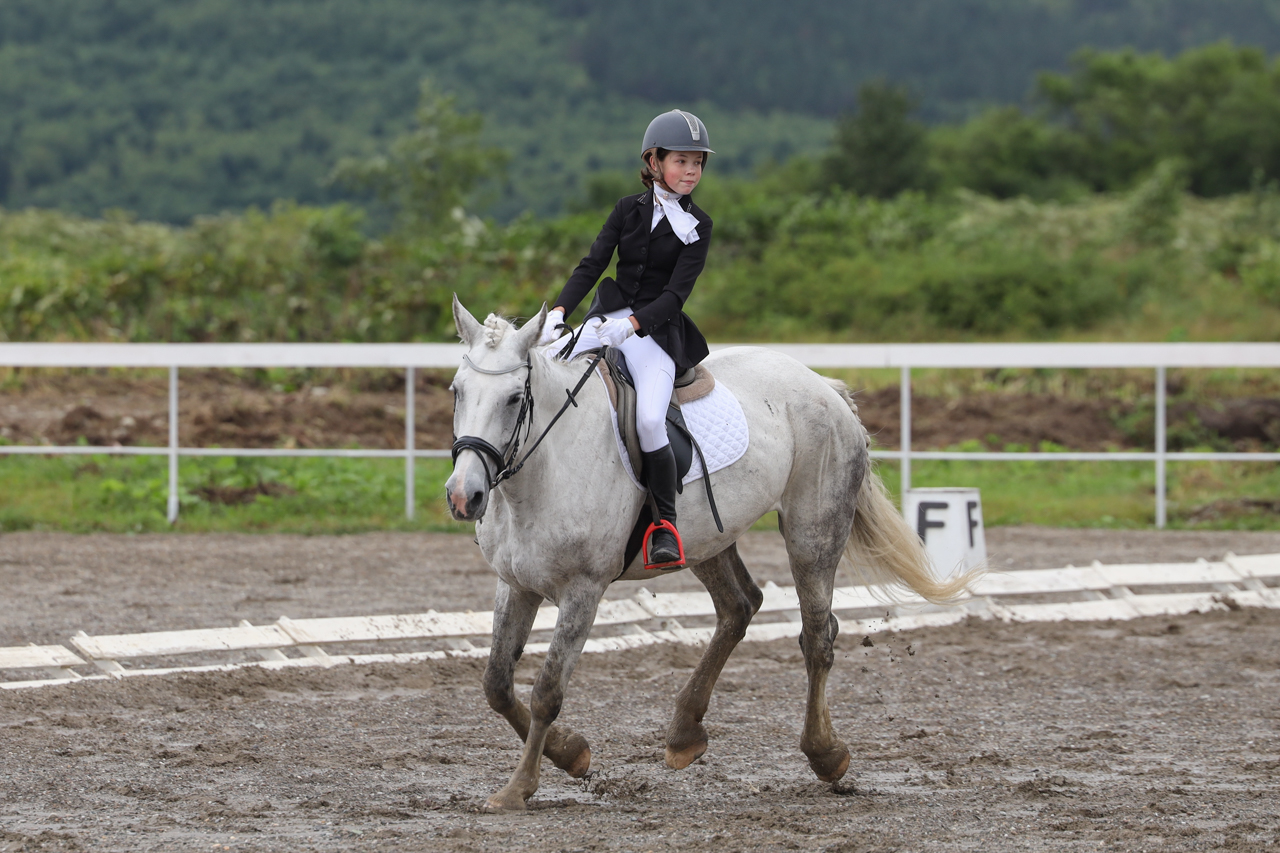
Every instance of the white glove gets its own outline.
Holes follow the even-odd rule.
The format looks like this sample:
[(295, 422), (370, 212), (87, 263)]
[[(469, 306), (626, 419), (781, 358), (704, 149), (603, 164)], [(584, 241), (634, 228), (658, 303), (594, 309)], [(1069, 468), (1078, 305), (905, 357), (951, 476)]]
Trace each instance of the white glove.
[(608, 346), (616, 347), (636, 332), (629, 318), (606, 319), (598, 324), (595, 330), (597, 336), (602, 343)]
[(556, 310), (552, 310), (547, 313), (542, 331), (538, 340), (539, 345), (546, 344), (558, 340), (564, 333), (556, 328), (564, 322), (564, 315), (562, 311)]

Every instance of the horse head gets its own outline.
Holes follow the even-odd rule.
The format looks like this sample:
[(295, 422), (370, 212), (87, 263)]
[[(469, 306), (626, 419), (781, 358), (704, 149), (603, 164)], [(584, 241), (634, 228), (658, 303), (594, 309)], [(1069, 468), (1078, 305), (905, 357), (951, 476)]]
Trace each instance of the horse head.
[(454, 394), (454, 469), (445, 486), (451, 516), (460, 521), (478, 521), (487, 510), (488, 496), (498, 474), (511, 460), (522, 426), (521, 421), (530, 415), (527, 391), (530, 370), (530, 352), (537, 342), (546, 316), (546, 306), (520, 328), (492, 313), (480, 324), (454, 295), (453, 311), (458, 334), (468, 349), (450, 387)]

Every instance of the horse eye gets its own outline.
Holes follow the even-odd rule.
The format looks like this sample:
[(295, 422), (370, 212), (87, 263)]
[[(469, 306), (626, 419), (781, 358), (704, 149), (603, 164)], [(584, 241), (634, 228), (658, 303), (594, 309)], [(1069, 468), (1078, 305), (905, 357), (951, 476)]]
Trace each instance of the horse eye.
[(522, 394), (513, 394), (508, 398), (507, 405), (510, 406), (514, 405), (520, 402), (522, 398)]

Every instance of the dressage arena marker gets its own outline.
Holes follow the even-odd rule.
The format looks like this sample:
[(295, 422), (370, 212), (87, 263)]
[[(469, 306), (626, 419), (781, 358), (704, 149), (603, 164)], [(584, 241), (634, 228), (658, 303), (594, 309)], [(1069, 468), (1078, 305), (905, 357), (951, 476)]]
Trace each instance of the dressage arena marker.
[[(236, 627), (93, 636), (80, 632), (69, 640), (76, 651), (57, 645), (0, 648), (0, 671), (23, 672), (25, 680), (0, 681), (0, 688), (14, 689), (149, 675), (229, 671), (251, 666), (269, 669), (334, 666), (340, 664), (406, 663), (450, 657), (486, 658), (490, 649), (471, 643), (492, 633), (492, 612), (428, 613), (414, 615), (291, 619), (283, 616), (272, 625), (255, 626), (244, 620)], [(859, 585), (834, 590), (833, 610), (848, 614), (840, 620), (840, 632), (855, 635), (955, 624), (969, 617), (1007, 622), (1100, 621), (1255, 607), (1280, 608), (1280, 554), (1242, 556), (1227, 554), (1223, 561), (1194, 563), (1070, 566), (1060, 569), (995, 572), (982, 576), (969, 596), (953, 607), (940, 607), (900, 595), (892, 604), (885, 589)], [(685, 628), (677, 620), (715, 616), (708, 593), (653, 593), (643, 588), (630, 598), (602, 601), (594, 625), (617, 633), (587, 640), (584, 652), (597, 653), (668, 643), (696, 645), (709, 642), (714, 627)], [(794, 588), (766, 584), (760, 614), (782, 614), (783, 621), (754, 622), (746, 631), (746, 642), (793, 638), (800, 635), (799, 606)], [(425, 640), (444, 647), (424, 651), (351, 654), (325, 650), (342, 644)], [(260, 659), (200, 665), (125, 666), (144, 659), (219, 654), (251, 654)], [(557, 608), (541, 607), (532, 630), (545, 633), (555, 627)], [(548, 641), (528, 643), (526, 653), (546, 654)], [(81, 675), (75, 668), (97, 667), (96, 674)], [(48, 677), (30, 679), (36, 671)]]

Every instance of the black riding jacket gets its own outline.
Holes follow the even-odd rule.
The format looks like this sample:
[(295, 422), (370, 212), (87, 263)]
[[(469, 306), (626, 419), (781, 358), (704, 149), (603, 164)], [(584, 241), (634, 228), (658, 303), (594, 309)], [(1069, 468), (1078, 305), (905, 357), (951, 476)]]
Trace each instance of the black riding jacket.
[(589, 251), (571, 275), (554, 304), (564, 308), (568, 317), (589, 292), (611, 261), (615, 248), (618, 253), (617, 278), (601, 281), (588, 316), (628, 307), (640, 323), (639, 336), (650, 335), (673, 360), (678, 370), (686, 370), (708, 356), (707, 342), (692, 320), (682, 310), (706, 261), (713, 221), (685, 195), (679, 203), (697, 219), (698, 240), (687, 246), (675, 235), (666, 216), (652, 228), (654, 198), (651, 190), (619, 199)]

